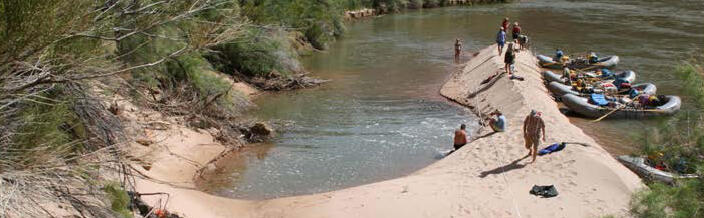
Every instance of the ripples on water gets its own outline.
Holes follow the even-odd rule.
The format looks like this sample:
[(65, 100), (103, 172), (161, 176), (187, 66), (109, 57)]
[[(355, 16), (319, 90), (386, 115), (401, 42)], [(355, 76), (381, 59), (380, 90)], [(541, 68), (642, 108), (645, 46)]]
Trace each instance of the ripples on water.
[[(233, 169), (229, 178), (235, 187), (218, 190), (212, 190), (219, 194), (239, 198), (251, 198), (258, 199), (328, 191), (351, 186), (358, 185), (408, 174), (435, 161), (438, 156), (452, 148), (452, 133), (461, 122), (471, 122), (462, 110), (442, 102), (432, 102), (420, 100), (392, 99), (361, 99), (341, 102), (330, 101), (322, 105), (315, 113), (321, 115), (312, 119), (298, 120), (283, 129), (281, 134), (272, 145), (252, 148), (229, 158), (229, 162), (239, 165), (243, 168)], [(291, 112), (291, 116), (283, 115), (284, 119), (297, 116)], [(476, 122), (468, 123), (472, 129)]]

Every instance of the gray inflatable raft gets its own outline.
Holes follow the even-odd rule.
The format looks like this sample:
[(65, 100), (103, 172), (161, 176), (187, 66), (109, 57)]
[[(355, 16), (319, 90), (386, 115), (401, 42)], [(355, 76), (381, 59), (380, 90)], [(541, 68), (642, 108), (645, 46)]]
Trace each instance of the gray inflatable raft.
[(536, 56), (539, 62), (539, 65), (544, 68), (557, 69), (561, 69), (563, 68), (562, 64), (559, 63), (553, 60), (553, 58), (543, 55), (538, 55)]
[(615, 56), (610, 56), (599, 59), (596, 64), (592, 64), (589, 66), (594, 66), (606, 68), (612, 68), (616, 66), (620, 62), (620, 58), (618, 56), (614, 55)]
[[(614, 79), (618, 78), (630, 82), (628, 83), (633, 83), (636, 79), (636, 73), (633, 71), (629, 70), (625, 70), (625, 71), (618, 72), (613, 75), (615, 76), (607, 77), (603, 78), (606, 79)], [(544, 79), (547, 83), (551, 82), (556, 81), (556, 82), (565, 83), (565, 78), (562, 77), (562, 74), (557, 73), (550, 71), (543, 71), (542, 74)], [(593, 75), (590, 77), (600, 77), (595, 74), (590, 74), (590, 72), (588, 72), (584, 74), (588, 76)]]
[[(585, 97), (591, 93), (581, 93), (576, 90), (574, 90), (572, 86), (566, 85), (562, 83), (556, 82), (550, 82), (548, 86), (548, 90), (556, 96), (562, 96), (566, 94), (570, 94)], [(657, 93), (657, 88), (654, 84), (650, 83), (643, 83), (639, 84), (632, 85), (632, 89), (636, 89), (639, 93), (644, 94), (653, 95)]]
[[(677, 96), (667, 95), (662, 99), (665, 103), (660, 106), (653, 108), (640, 109), (632, 108), (626, 108), (618, 110), (607, 117), (609, 118), (633, 118), (637, 119), (642, 118), (673, 115), (679, 111), (681, 106), (681, 99)], [(598, 118), (614, 110), (615, 108), (599, 106), (589, 103), (587, 98), (571, 94), (566, 94), (561, 97), (562, 102), (572, 111), (589, 118)]]
[(630, 169), (640, 176), (646, 179), (659, 181), (671, 184), (673, 183), (675, 179), (682, 179), (697, 178), (697, 176), (693, 174), (685, 174), (681, 175), (668, 172), (657, 169), (645, 163), (645, 158), (636, 156), (623, 155), (618, 157), (619, 161), (628, 168)]

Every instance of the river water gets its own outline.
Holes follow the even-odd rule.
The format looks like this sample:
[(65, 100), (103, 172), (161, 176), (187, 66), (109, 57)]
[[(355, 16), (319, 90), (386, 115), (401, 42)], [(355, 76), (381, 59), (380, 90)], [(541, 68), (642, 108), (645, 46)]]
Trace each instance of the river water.
[[(466, 110), (439, 97), (438, 90), (449, 74), (459, 68), (452, 60), (454, 38), (462, 38), (467, 54), (491, 44), (502, 18), (507, 17), (522, 24), (524, 31), (531, 37), (533, 51), (550, 55), (558, 46), (570, 54), (594, 50), (603, 55), (617, 54), (622, 58), (618, 69), (631, 69), (637, 72), (639, 81), (653, 81), (661, 94), (678, 94), (680, 90), (672, 71), (674, 65), (687, 58), (704, 45), (704, 1), (694, 0), (662, 1), (628, 0), (572, 1), (542, 0), (509, 4), (468, 7), (453, 7), (414, 11), (355, 21), (348, 25), (348, 32), (328, 50), (304, 59), (304, 64), (316, 77), (333, 80), (319, 88), (264, 96), (256, 99), (259, 109), (252, 112), (254, 117), (280, 124), (278, 136), (270, 143), (246, 148), (218, 163), (218, 173), (201, 184), (202, 190), (222, 196), (249, 199), (264, 199), (329, 191), (407, 175), (435, 161), (451, 147), (452, 131), (462, 123), (468, 123), (470, 131), (476, 128), (477, 119)], [(657, 120), (643, 121), (608, 120), (593, 124), (579, 118), (572, 118), (573, 122), (593, 136), (612, 154), (628, 153), (636, 149), (637, 143), (633, 136), (640, 134), (645, 127), (657, 124)]]

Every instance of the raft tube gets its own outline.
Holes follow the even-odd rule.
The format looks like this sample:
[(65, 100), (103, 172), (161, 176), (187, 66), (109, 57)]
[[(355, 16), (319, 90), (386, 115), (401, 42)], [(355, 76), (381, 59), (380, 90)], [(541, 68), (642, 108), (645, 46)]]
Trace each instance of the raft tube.
[[(614, 79), (618, 78), (629, 82), (629, 83), (633, 83), (636, 79), (636, 73), (633, 71), (629, 70), (625, 70), (614, 74), (614, 76), (603, 78), (604, 79)], [(562, 74), (557, 73), (550, 71), (544, 71), (542, 72), (544, 80), (545, 80), (547, 84), (554, 81), (562, 83), (566, 83), (565, 78), (562, 77)], [(585, 73), (589, 75), (590, 72)], [(594, 76), (597, 77), (599, 76)]]
[(615, 56), (610, 56), (602, 58), (597, 61), (597, 63), (590, 65), (593, 66), (597, 66), (605, 68), (612, 68), (616, 66), (620, 62), (620, 58), (618, 56), (614, 55)]
[[(642, 118), (672, 115), (679, 111), (681, 106), (681, 100), (678, 96), (666, 95), (663, 100), (667, 102), (662, 105), (654, 108), (642, 109), (625, 108), (614, 112), (609, 115), (608, 118), (631, 118), (638, 119)], [(566, 94), (561, 97), (562, 102), (572, 111), (589, 118), (599, 118), (614, 110), (614, 108), (602, 107), (589, 103), (587, 98), (571, 94)]]
[(699, 178), (694, 174), (684, 174), (680, 175), (660, 170), (650, 166), (645, 163), (645, 158), (637, 156), (623, 155), (618, 157), (618, 160), (625, 166), (633, 171), (640, 176), (646, 179), (659, 181), (671, 184), (673, 183), (675, 179), (684, 179)]
[[(548, 86), (548, 90), (556, 96), (562, 96), (566, 94), (570, 94), (583, 97), (587, 97), (590, 93), (581, 93), (573, 89), (573, 87), (562, 83), (556, 82), (550, 82)], [(651, 83), (642, 83), (638, 84), (632, 85), (632, 89), (636, 89), (642, 94), (655, 95), (657, 91), (657, 87)]]
[(539, 65), (544, 68), (557, 69), (561, 69), (563, 68), (562, 64), (559, 63), (553, 60), (553, 58), (543, 55), (538, 55), (536, 56), (539, 61)]

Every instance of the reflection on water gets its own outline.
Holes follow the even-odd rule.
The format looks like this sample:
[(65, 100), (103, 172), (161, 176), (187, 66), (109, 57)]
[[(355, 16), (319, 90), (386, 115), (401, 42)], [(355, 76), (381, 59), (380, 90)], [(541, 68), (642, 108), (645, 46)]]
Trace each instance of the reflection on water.
[[(634, 69), (638, 74), (638, 81), (653, 81), (662, 94), (679, 94), (678, 84), (671, 73), (673, 65), (685, 58), (704, 42), (704, 1), (679, 0), (675, 1), (623, 0), (570, 1), (542, 0), (511, 4), (470, 7), (456, 7), (417, 11), (357, 21), (350, 25), (347, 34), (327, 51), (306, 58), (305, 65), (315, 76), (333, 81), (319, 88), (261, 97), (256, 103), (261, 107), (252, 115), (265, 120), (278, 120), (289, 124), (282, 127), (277, 138), (271, 144), (246, 149), (222, 162), (216, 178), (204, 181), (209, 192), (232, 197), (258, 199), (328, 191), (405, 175), (432, 163), (440, 152), (451, 148), (451, 131), (462, 122), (475, 124), (474, 118), (463, 110), (445, 102), (437, 93), (449, 72), (457, 67), (452, 64), (454, 38), (462, 38), (466, 50), (475, 51), (493, 42), (500, 20), (506, 16), (521, 22), (524, 31), (531, 36), (532, 44), (537, 53), (551, 53), (558, 47), (568, 52), (598, 51), (603, 55), (621, 55), (620, 69)], [(635, 144), (629, 135), (640, 134), (634, 129), (641, 129), (658, 121), (607, 120), (597, 123), (590, 123), (578, 118), (571, 119), (613, 154), (632, 151)]]

